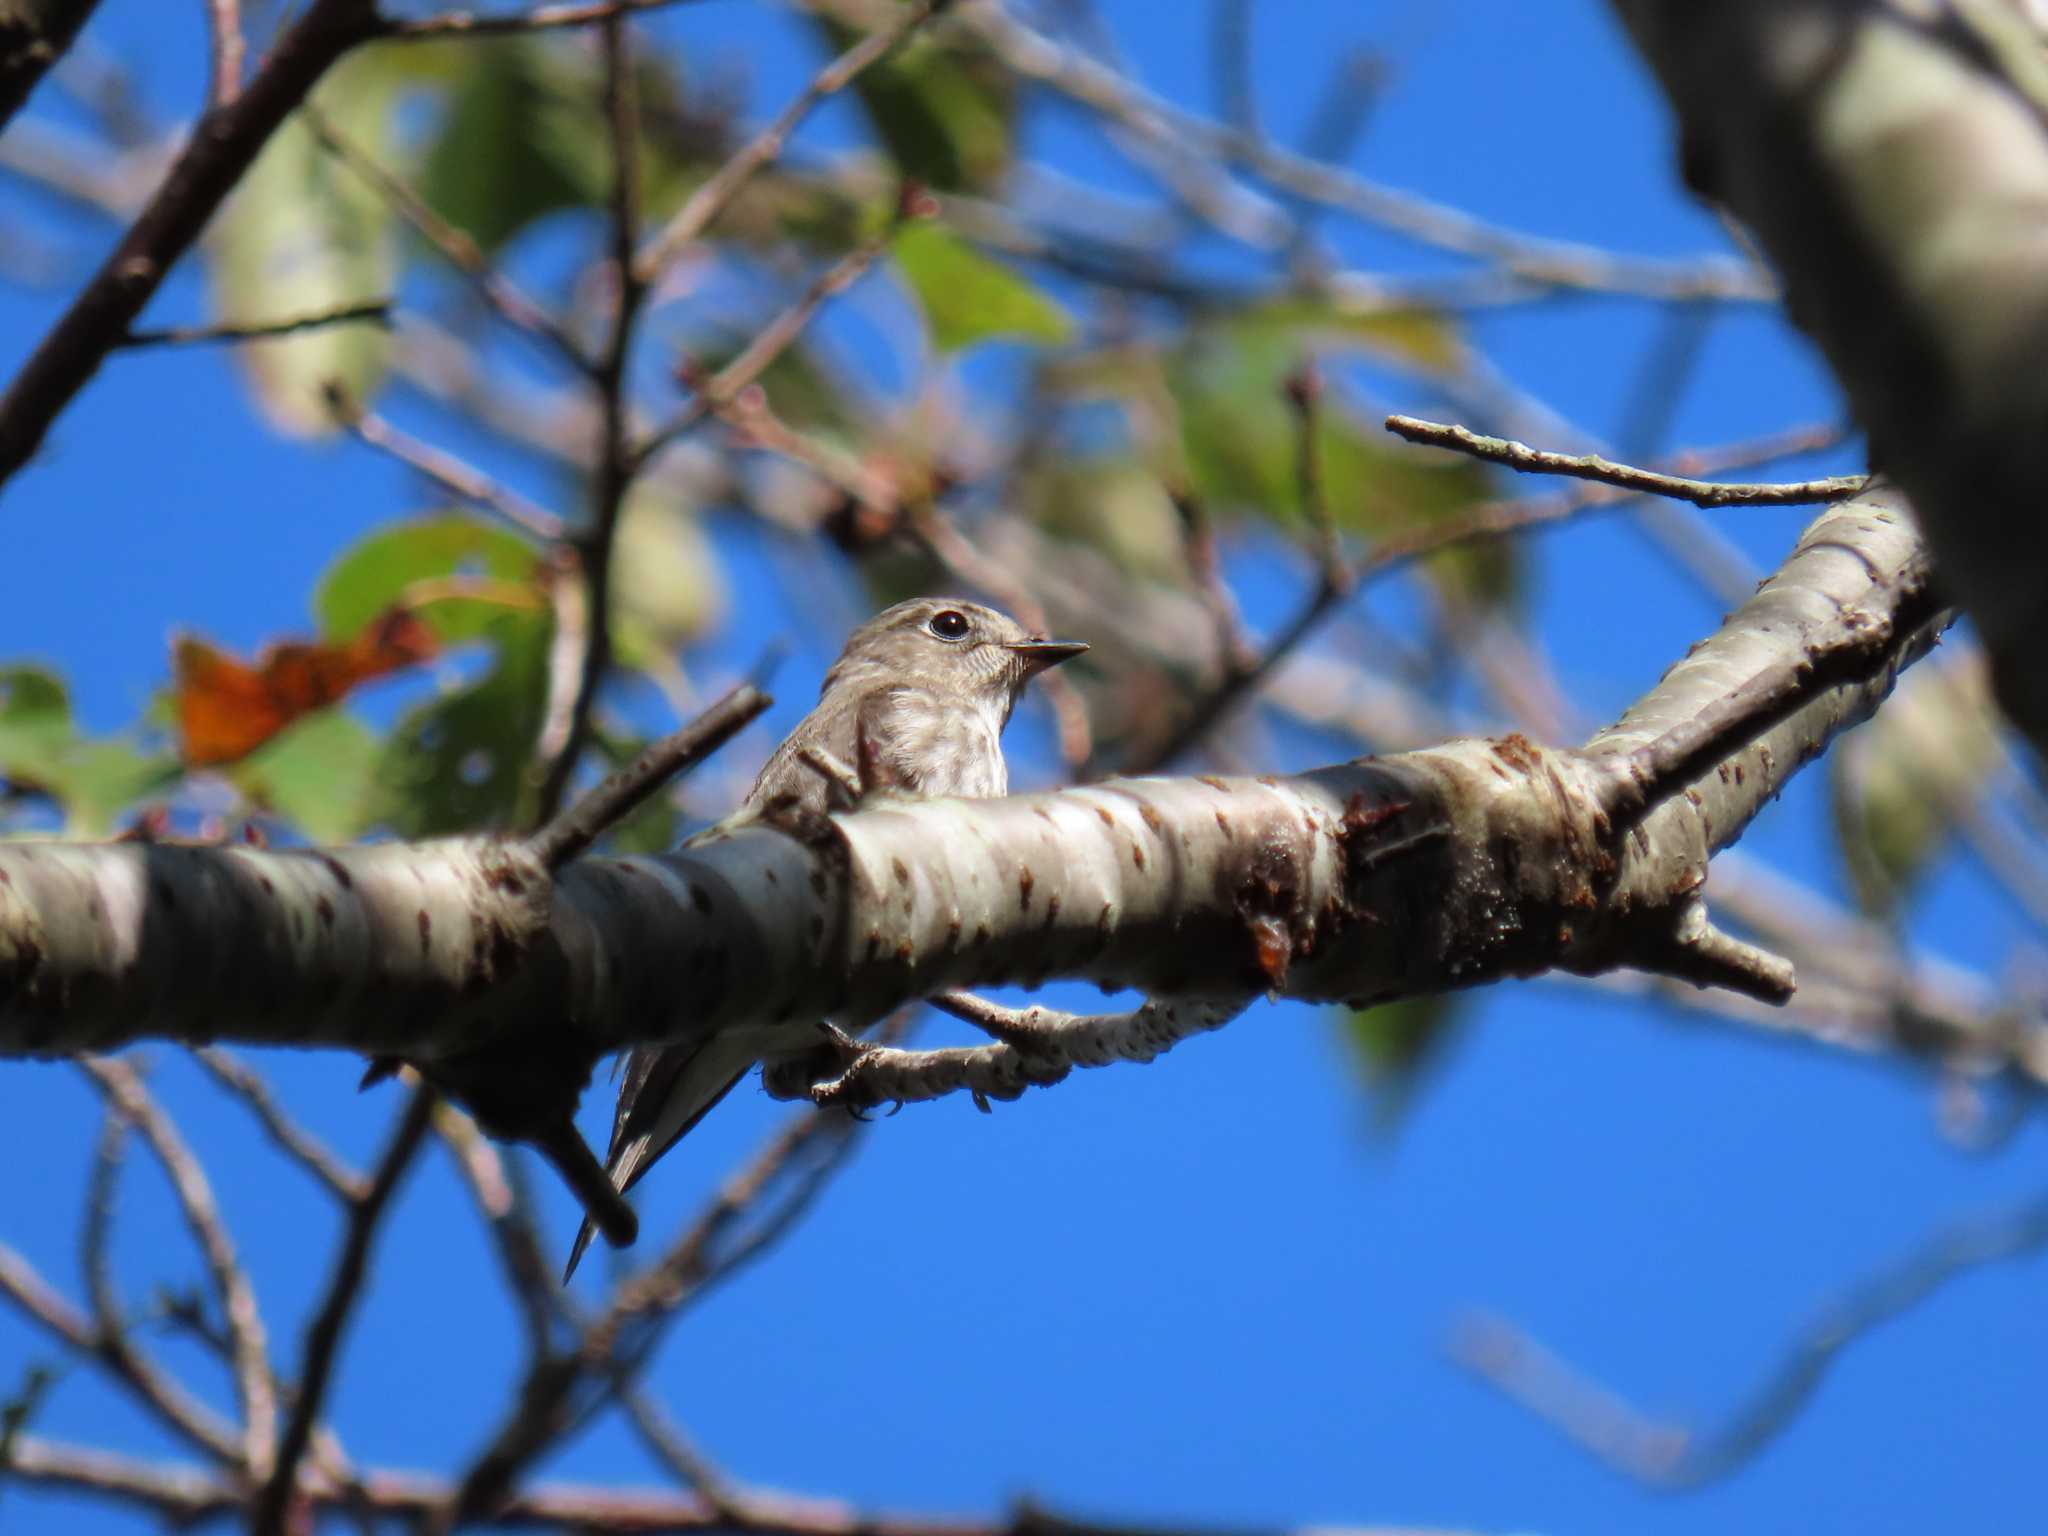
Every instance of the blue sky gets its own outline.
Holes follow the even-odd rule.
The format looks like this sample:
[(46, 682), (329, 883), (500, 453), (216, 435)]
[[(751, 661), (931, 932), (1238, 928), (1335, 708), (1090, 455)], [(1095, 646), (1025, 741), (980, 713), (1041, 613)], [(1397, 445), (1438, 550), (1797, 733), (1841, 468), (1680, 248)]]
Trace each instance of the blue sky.
[[(1975, 1273), (1852, 1349), (1785, 1436), (1733, 1478), (1691, 1495), (1654, 1494), (1623, 1481), (1449, 1365), (1442, 1343), (1463, 1307), (1497, 1309), (1649, 1410), (1704, 1427), (1720, 1421), (1825, 1301), (1946, 1224), (2033, 1195), (2045, 1133), (2029, 1123), (1993, 1154), (1970, 1154), (1941, 1135), (1932, 1080), (1887, 1062), (1817, 1051), (1555, 985), (1512, 985), (1475, 997), (1462, 1035), (1394, 1135), (1376, 1134), (1353, 1067), (1329, 1022), (1302, 1007), (1267, 1007), (1146, 1067), (1092, 1072), (981, 1117), (962, 1099), (913, 1109), (877, 1127), (817, 1213), (759, 1266), (688, 1315), (658, 1358), (656, 1383), (705, 1449), (738, 1478), (903, 1510), (992, 1512), (1026, 1494), (1061, 1512), (1160, 1524), (1373, 1524), (1554, 1533), (2009, 1529), (2035, 1504), (2029, 1484), (2048, 1342), (2028, 1265)], [(116, 358), (60, 422), (42, 461), (5, 488), (0, 656), (57, 663), (96, 728), (127, 723), (166, 680), (168, 632), (189, 625), (244, 649), (307, 625), (306, 593), (337, 549), (418, 501), (394, 468), (348, 445), (285, 442), (258, 424), (228, 355), (157, 352)], [(1353, 161), (1361, 171), (1517, 228), (1657, 256), (1724, 248), (1718, 226), (1676, 189), (1668, 123), (1602, 5), (1309, 5), (1260, 7), (1251, 66), (1268, 129), (1289, 138), (1341, 44), (1376, 43), (1394, 63), (1393, 89)], [(442, 1469), (481, 1441), (519, 1364), (515, 1327), (464, 1199), (438, 1154), (426, 1157), (399, 1199), (334, 1404), (358, 1461)], [(1722, 608), (1661, 566), (1627, 524), (1603, 520), (1538, 539), (1536, 619), (1548, 657), (1586, 723), (1608, 720), (1718, 619)], [(160, 1052), (159, 1086), (213, 1170), (289, 1369), (335, 1222), (186, 1063)], [(1623, 432), (1654, 310), (1584, 299), (1480, 321), (1475, 336), (1508, 376), (1597, 438)], [(0, 1140), (15, 1168), (0, 1235), (75, 1287), (75, 1219), (96, 1119), (92, 1095), (64, 1066), (0, 1066)], [(1713, 444), (1838, 412), (1823, 370), (1773, 312), (1718, 318), (1667, 441)], [(648, 23), (700, 62), (744, 65), (753, 114), (772, 112), (817, 66), (809, 40), (781, 13), (717, 0)], [(202, 81), (198, 6), (107, 0), (94, 37), (135, 66), (160, 112), (186, 111)], [(785, 1111), (743, 1089), (644, 1187), (650, 1232), (679, 1223)], [(1967, 865), (1940, 871), (1915, 910), (1917, 944), (1997, 976), (2028, 934)], [(392, 1089), (357, 1097), (355, 1063), (327, 1053), (271, 1054), (259, 1062), (324, 1136), (367, 1160), (399, 1102)], [(1201, 11), (1103, 4), (1127, 65), (1161, 95), (1208, 110), (1214, 94)], [(755, 531), (716, 526), (738, 624), (693, 662), (714, 679), (792, 623)], [(120, 1264), (133, 1298), (200, 1274), (152, 1171), (136, 1156), (122, 1209)], [(1819, 777), (1809, 772), (1758, 823), (1743, 848), (1835, 890)], [(154, 1455), (171, 1448), (78, 1368), (62, 1381), (35, 1428)], [(1142, 189), (1066, 108), (1033, 115), (1031, 149), (1078, 174)], [(543, 1468), (576, 1479), (658, 1480), (627, 1434), (608, 1423)], [(127, 1532), (137, 1521), (0, 1487), (0, 1528)], [(52, 318), (61, 293), (0, 284), (0, 368), (12, 368)], [(1716, 521), (1763, 568), (1797, 537), (1799, 512), (1747, 511)], [(795, 649), (769, 730), (795, 718), (837, 635)], [(1330, 224), (1345, 259), (1430, 271), (1441, 262)], [(0, 1396), (48, 1350), (13, 1320), (0, 1322)], [(1289, 611), (1289, 577), (1262, 561), (1242, 596), (1261, 626)], [(827, 153), (861, 131), (844, 103), (821, 113), (798, 144)], [(1019, 721), (1017, 779), (1044, 782), (1043, 719)], [(203, 294), (189, 271), (168, 284), (151, 319), (196, 316)], [(567, 1199), (538, 1176), (557, 1244), (573, 1230)], [(79, 253), (104, 248), (98, 225), (58, 223)], [(166, 1348), (220, 1402), (206, 1366)]]

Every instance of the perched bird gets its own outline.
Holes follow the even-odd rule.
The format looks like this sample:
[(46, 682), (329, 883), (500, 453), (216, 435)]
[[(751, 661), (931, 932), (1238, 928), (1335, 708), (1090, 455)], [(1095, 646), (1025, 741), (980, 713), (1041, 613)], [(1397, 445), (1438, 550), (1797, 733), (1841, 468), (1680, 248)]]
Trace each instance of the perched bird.
[[(999, 738), (1029, 679), (1089, 648), (1083, 643), (1037, 638), (999, 611), (954, 598), (921, 598), (892, 606), (855, 631), (824, 679), (818, 703), (770, 757), (738, 812), (715, 831), (777, 814), (822, 814), (882, 788), (914, 796), (996, 797), (1007, 793), (1008, 773)], [(636, 1047), (627, 1058), (606, 1166), (613, 1184), (623, 1194), (773, 1047), (758, 1029), (722, 1031), (688, 1045)], [(819, 1043), (815, 1026), (789, 1026), (789, 1050), (802, 1051)], [(563, 1279), (572, 1275), (595, 1230), (586, 1219), (572, 1250)]]

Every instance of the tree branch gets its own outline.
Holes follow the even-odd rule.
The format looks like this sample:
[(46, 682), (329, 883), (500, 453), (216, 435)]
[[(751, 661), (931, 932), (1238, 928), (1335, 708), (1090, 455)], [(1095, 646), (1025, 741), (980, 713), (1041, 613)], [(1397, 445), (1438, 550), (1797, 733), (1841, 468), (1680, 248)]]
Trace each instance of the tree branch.
[(2048, 562), (2014, 560), (2013, 551), (2031, 547), (2048, 484), (2048, 380), (2038, 363), (2048, 345), (2048, 262), (2040, 209), (2048, 205), (2048, 90), (2039, 78), (2039, 35), (2017, 8), (1995, 5), (1943, 8), (1938, 20), (1903, 0), (1846, 0), (1825, 4), (1749, 0), (1704, 7), (1673, 0), (1617, 0), (1616, 7), (1676, 108), (1689, 183), (1745, 223), (1785, 276), (1788, 311), (1823, 351), (1872, 441), (1876, 459), (1913, 499), (1952, 594), (1982, 630), (2001, 704), (2039, 751), (2048, 752), (2048, 670), (2040, 665), (2048, 603)]
[(61, 57), (97, 6), (98, 0), (0, 0), (0, 131), (15, 116), (46, 71)]
[[(807, 826), (748, 825), (658, 858), (576, 861), (552, 881), (529, 848), (488, 838), (303, 852), (156, 846), (0, 845), (0, 1052), (47, 1054), (155, 1035), (313, 1041), (413, 1059), (497, 1134), (535, 1138), (565, 1117), (595, 1058), (635, 1041), (692, 1041), (713, 1030), (831, 1016), (852, 1026), (933, 991), (1071, 976), (1164, 998), (1258, 993), (1370, 1002), (1558, 969), (1587, 974), (1628, 964), (1781, 999), (1784, 973), (1718, 941), (1697, 910), (1708, 862), (1840, 731), (1867, 717), (1937, 629), (1902, 608), (1925, 553), (1891, 498), (1874, 493), (1823, 514), (1774, 578), (1625, 716), (1581, 751), (1540, 747), (1519, 737), (1459, 742), (1278, 780), (1140, 779), (992, 801), (890, 801)], [(1788, 712), (1780, 696), (1689, 783), (1661, 785), (1656, 806), (1625, 831), (1614, 815), (1616, 759), (1660, 741), (1748, 682), (1790, 668), (1805, 689)], [(1848, 614), (1891, 618), (1882, 654), (1840, 677), (1810, 662)]]
[(372, 0), (314, 0), (277, 42), (241, 95), (204, 113), (168, 175), (106, 261), (27, 360), (0, 399), (0, 485), (4, 483), (34, 455), (54, 421), (130, 331), (142, 309), (283, 120), (335, 60), (376, 33), (379, 23)]
[(1730, 506), (1786, 506), (1841, 500), (1861, 492), (1869, 481), (1867, 475), (1842, 476), (1804, 482), (1738, 484), (1701, 481), (1613, 462), (1598, 455), (1570, 455), (1535, 449), (1519, 442), (1477, 434), (1460, 425), (1437, 423), (1397, 414), (1386, 417), (1385, 428), (1408, 441), (1444, 448), (1523, 472), (1562, 475), (1608, 485), (1632, 492), (1680, 499), (1707, 509)]

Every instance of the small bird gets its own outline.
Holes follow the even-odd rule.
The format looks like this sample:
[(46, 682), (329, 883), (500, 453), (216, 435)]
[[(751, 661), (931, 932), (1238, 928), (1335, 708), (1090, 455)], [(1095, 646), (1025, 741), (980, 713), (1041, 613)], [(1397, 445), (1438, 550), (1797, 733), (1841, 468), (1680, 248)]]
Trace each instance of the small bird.
[[(955, 598), (922, 598), (894, 605), (855, 631), (824, 679), (818, 703), (771, 755), (738, 812), (713, 830), (721, 833), (762, 817), (827, 813), (881, 789), (914, 796), (998, 797), (1008, 792), (1008, 773), (999, 738), (1023, 690), (1034, 676), (1089, 649), (1086, 644), (1038, 638), (997, 610)], [(763, 1057), (775, 1051), (759, 1029), (721, 1031), (689, 1045), (637, 1047), (628, 1055), (606, 1164), (612, 1184), (624, 1194)], [(792, 1053), (817, 1046), (817, 1027), (798, 1024), (787, 1029)], [(563, 1281), (572, 1276), (594, 1232), (586, 1218), (569, 1257)]]

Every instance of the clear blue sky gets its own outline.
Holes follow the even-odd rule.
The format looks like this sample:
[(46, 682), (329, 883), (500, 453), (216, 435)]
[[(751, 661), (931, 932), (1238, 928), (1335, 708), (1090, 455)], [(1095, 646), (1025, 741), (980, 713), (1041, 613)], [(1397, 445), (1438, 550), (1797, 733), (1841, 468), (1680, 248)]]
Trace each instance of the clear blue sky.
[[(1944, 1224), (2030, 1195), (2047, 1136), (2033, 1124), (1988, 1156), (1945, 1141), (1927, 1077), (1541, 984), (1477, 997), (1460, 1040), (1394, 1137), (1379, 1136), (1337, 1033), (1313, 1011), (1270, 1006), (1147, 1067), (1088, 1073), (984, 1117), (958, 1098), (881, 1123), (818, 1213), (768, 1258), (675, 1329), (655, 1372), (665, 1398), (713, 1457), (739, 1478), (911, 1511), (992, 1511), (1027, 1493), (1061, 1512), (1156, 1523), (1348, 1523), (1566, 1533), (2030, 1528), (2048, 1333), (2029, 1265), (1976, 1273), (1853, 1349), (1784, 1438), (1733, 1479), (1687, 1496), (1632, 1487), (1446, 1363), (1445, 1329), (1467, 1304), (1500, 1310), (1649, 1409), (1710, 1428), (1830, 1297)], [(166, 679), (168, 631), (190, 625), (244, 649), (305, 626), (308, 588), (338, 548), (415, 501), (393, 468), (352, 447), (282, 442), (257, 424), (227, 355), (118, 358), (62, 420), (42, 461), (1, 495), (0, 658), (44, 657), (62, 667), (97, 728), (128, 722)], [(1341, 43), (1378, 42), (1396, 65), (1393, 90), (1355, 161), (1370, 174), (1524, 229), (1652, 255), (1719, 249), (1719, 229), (1676, 190), (1668, 125), (1602, 5), (1445, 4), (1263, 6), (1252, 66), (1269, 128), (1291, 134)], [(344, 1439), (360, 1462), (443, 1469), (481, 1441), (519, 1364), (516, 1329), (465, 1201), (437, 1154), (423, 1161), (390, 1223), (335, 1400)], [(1587, 722), (1610, 718), (1719, 617), (1622, 525), (1596, 524), (1544, 538), (1537, 613), (1555, 668)], [(334, 1226), (316, 1194), (259, 1149), (242, 1116), (166, 1054), (159, 1082), (213, 1170), (289, 1369)], [(75, 1287), (75, 1222), (96, 1115), (92, 1094), (64, 1066), (0, 1066), (0, 1144), (12, 1169), (0, 1234)], [(1594, 434), (1620, 432), (1653, 312), (1586, 300), (1484, 323), (1477, 334), (1506, 374)], [(1723, 442), (1836, 411), (1824, 374), (1774, 314), (1721, 319), (1669, 440)], [(775, 109), (816, 65), (810, 41), (783, 15), (721, 0), (652, 23), (702, 61), (743, 61), (756, 115)], [(137, 67), (164, 112), (186, 110), (202, 81), (198, 6), (107, 0), (94, 37)], [(1104, 4), (1130, 68), (1163, 95), (1208, 108), (1212, 89), (1202, 8)], [(741, 1091), (645, 1187), (649, 1230), (673, 1227), (785, 1110)], [(279, 1053), (260, 1061), (314, 1126), (366, 1159), (399, 1101), (392, 1089), (357, 1097), (351, 1060)], [(2014, 949), (2016, 920), (1960, 865), (1932, 882), (1915, 934), (1931, 950), (1995, 974)], [(201, 1272), (139, 1155), (123, 1206), (121, 1263), (134, 1301)], [(1809, 773), (1760, 821), (1745, 847), (1833, 889), (1818, 776)], [(699, 665), (739, 665), (791, 622), (740, 527), (719, 527), (742, 626)], [(34, 1428), (150, 1454), (171, 1448), (75, 1369)], [(543, 1469), (579, 1479), (658, 1480), (626, 1433), (606, 1424)], [(128, 1532), (140, 1523), (0, 1488), (0, 1529)], [(1044, 153), (1072, 171), (1138, 187), (1062, 109), (1033, 119)], [(0, 284), (0, 368), (11, 369), (54, 314), (61, 293)], [(1798, 512), (1735, 512), (1722, 524), (1762, 564), (1790, 546)], [(777, 722), (794, 718), (837, 636), (819, 636), (785, 663)], [(48, 1348), (11, 1318), (0, 1322), (0, 1397)], [(826, 151), (859, 132), (849, 108), (834, 107), (802, 141)], [(197, 314), (201, 295), (189, 272), (169, 285), (153, 317)], [(1244, 595), (1255, 620), (1285, 612), (1287, 591), (1263, 576)], [(1038, 720), (1022, 721), (1020, 780), (1046, 778)], [(554, 1240), (566, 1243), (572, 1213), (543, 1175)], [(1394, 248), (1345, 233), (1335, 243), (1356, 261)], [(70, 246), (97, 255), (106, 233), (80, 221)]]

